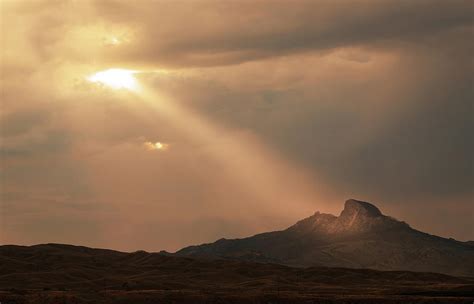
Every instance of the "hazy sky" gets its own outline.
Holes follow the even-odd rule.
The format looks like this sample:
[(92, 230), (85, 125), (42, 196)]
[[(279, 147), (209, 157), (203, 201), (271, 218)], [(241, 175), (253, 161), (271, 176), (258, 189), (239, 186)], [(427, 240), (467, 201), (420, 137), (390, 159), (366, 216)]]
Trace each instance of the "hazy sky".
[[(382, 211), (427, 232), (463, 240), (474, 239), (473, 92), (473, 1), (355, 1), (154, 1), (74, 0), (66, 1), (0, 0), (1, 13), (0, 212), (0, 242), (19, 244), (58, 242), (126, 250), (174, 250), (187, 245), (281, 229), (318, 210), (338, 215), (347, 197), (374, 202)], [(128, 70), (101, 78), (94, 73), (113, 68)]]

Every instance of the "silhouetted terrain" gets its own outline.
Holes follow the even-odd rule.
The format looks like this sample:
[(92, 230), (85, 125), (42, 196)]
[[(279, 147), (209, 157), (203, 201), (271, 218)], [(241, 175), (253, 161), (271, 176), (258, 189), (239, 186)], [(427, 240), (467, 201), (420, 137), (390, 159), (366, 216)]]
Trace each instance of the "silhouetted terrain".
[(177, 252), (179, 256), (218, 258), (229, 258), (250, 261), (269, 262), (292, 266), (305, 267), (314, 266), (364, 268), (383, 270), (405, 270), (443, 273), (453, 275), (474, 276), (474, 247), (471, 242), (462, 242), (452, 239), (448, 239), (421, 232), (411, 228), (408, 224), (382, 214), (379, 209), (372, 204), (355, 200), (348, 200), (339, 217), (329, 214), (317, 213), (299, 222), (285, 230), (259, 234), (248, 238), (230, 240), (222, 239), (213, 243), (187, 247)]
[(293, 268), (281, 265), (248, 262), (232, 260), (200, 260), (141, 251), (130, 253), (59, 244), (29, 246), (0, 246), (0, 300), (1, 304), (18, 303), (233, 303), (416, 303), (471, 303), (474, 298), (474, 278), (449, 276), (441, 274), (400, 271), (389, 272), (364, 269), (324, 268)]

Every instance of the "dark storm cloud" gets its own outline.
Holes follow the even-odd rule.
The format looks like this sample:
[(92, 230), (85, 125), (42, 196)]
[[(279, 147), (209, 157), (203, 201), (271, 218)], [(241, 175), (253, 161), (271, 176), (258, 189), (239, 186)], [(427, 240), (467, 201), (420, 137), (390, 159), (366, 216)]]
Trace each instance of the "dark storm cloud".
[[(282, 147), (297, 159), (305, 159), (305, 163), (313, 166), (316, 172), (322, 173), (335, 183), (353, 193), (370, 193), (403, 201), (417, 199), (428, 202), (432, 198), (472, 197), (474, 176), (473, 160), (474, 150), (472, 138), (473, 122), (473, 103), (474, 98), (472, 72), (469, 55), (458, 57), (454, 57), (428, 49), (419, 50), (415, 48), (406, 50), (408, 56), (398, 63), (404, 65), (392, 79), (396, 88), (396, 94), (378, 102), (378, 107), (383, 107), (385, 102), (402, 104), (396, 111), (379, 114), (387, 121), (370, 127), (375, 131), (369, 136), (361, 136), (362, 140), (355, 146), (348, 138), (356, 130), (362, 130), (367, 127), (359, 109), (344, 107), (327, 107), (315, 106), (296, 124), (280, 127), (282, 132), (289, 128), (288, 137), (278, 137), (283, 143)], [(354, 101), (357, 107), (364, 103), (363, 99), (376, 89), (370, 87), (368, 92), (359, 92), (356, 97), (348, 95), (342, 97)], [(397, 84), (397, 78), (410, 77), (417, 76), (412, 79), (414, 88), (408, 88), (404, 85)], [(466, 42), (457, 46), (459, 48), (469, 48), (470, 43)], [(449, 41), (449, 36), (444, 40), (440, 40), (439, 45)], [(376, 111), (376, 109), (367, 108), (363, 111)], [(372, 84), (377, 85), (376, 79)]]
[(426, 88), (426, 92), (416, 99), (410, 112), (404, 113), (395, 121), (381, 128), (376, 137), (370, 139), (362, 146), (334, 162), (332, 173), (336, 175), (335, 179), (346, 182), (355, 191), (368, 187), (373, 191), (391, 197), (403, 199), (409, 196), (421, 198), (437, 197), (449, 200), (451, 196), (472, 196), (474, 189), (474, 169), (472, 155), (474, 155), (474, 142), (471, 137), (474, 129), (473, 114), (473, 89), (469, 74), (462, 80), (455, 79), (455, 74), (461, 72), (453, 66), (451, 71), (437, 71), (442, 75), (432, 87)]
[(99, 1), (96, 6), (100, 14), (119, 24), (126, 22), (137, 27), (137, 43), (110, 51), (107, 57), (139, 64), (148, 63), (164, 66), (210, 66), (232, 64), (275, 56), (288, 55), (300, 52), (323, 51), (344, 46), (375, 44), (386, 47), (400, 46), (405, 42), (422, 43), (426, 37), (435, 33), (472, 25), (472, 1), (300, 1), (296, 4), (290, 1), (254, 2), (231, 1), (223, 2), (177, 3), (173, 5), (159, 1), (140, 6), (121, 1)]

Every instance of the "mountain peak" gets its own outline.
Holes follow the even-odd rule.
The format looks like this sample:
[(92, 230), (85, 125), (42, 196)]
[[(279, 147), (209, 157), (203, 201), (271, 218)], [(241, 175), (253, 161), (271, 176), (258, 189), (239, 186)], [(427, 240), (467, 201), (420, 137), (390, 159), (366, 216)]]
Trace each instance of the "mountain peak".
[(177, 255), (200, 257), (229, 258), (270, 263), (275, 263), (308, 267), (313, 266), (350, 267), (372, 268), (390, 270), (408, 269), (418, 271), (441, 272), (472, 276), (474, 272), (474, 263), (469, 263), (466, 267), (466, 261), (474, 261), (474, 244), (459, 242), (430, 235), (413, 229), (407, 224), (389, 216), (384, 215), (377, 207), (370, 203), (349, 198), (345, 203), (344, 209), (339, 216), (317, 212), (282, 231), (267, 232), (246, 238), (229, 240), (220, 240), (213, 243), (187, 247), (177, 252)]
[(383, 215), (381, 211), (377, 207), (370, 203), (353, 199), (350, 199), (345, 202), (345, 205), (339, 217), (329, 214), (317, 212), (313, 215), (298, 222), (289, 228), (291, 230), (317, 235), (326, 235), (343, 237), (347, 237), (348, 234), (352, 235), (371, 231), (391, 229), (395, 226), (400, 226), (400, 222), (396, 220)]
[(357, 200), (353, 199), (350, 199), (345, 202), (344, 210), (341, 212), (340, 217), (353, 217), (357, 215), (361, 216), (372, 217), (378, 217), (383, 215), (379, 209), (375, 206), (374, 205), (367, 202)]

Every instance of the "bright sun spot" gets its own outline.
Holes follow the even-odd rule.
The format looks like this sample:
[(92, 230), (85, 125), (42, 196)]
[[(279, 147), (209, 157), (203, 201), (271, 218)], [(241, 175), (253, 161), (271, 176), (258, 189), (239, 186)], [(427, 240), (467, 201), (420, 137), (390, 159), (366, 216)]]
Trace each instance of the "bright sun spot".
[(169, 146), (168, 144), (159, 142), (154, 142), (156, 143), (150, 142), (145, 142), (144, 144), (147, 149), (150, 150), (166, 150)]
[(92, 75), (87, 78), (90, 82), (99, 83), (108, 86), (114, 89), (119, 89), (138, 90), (138, 84), (133, 74), (137, 72), (132, 70), (120, 69), (109, 69), (107, 70), (98, 72)]

